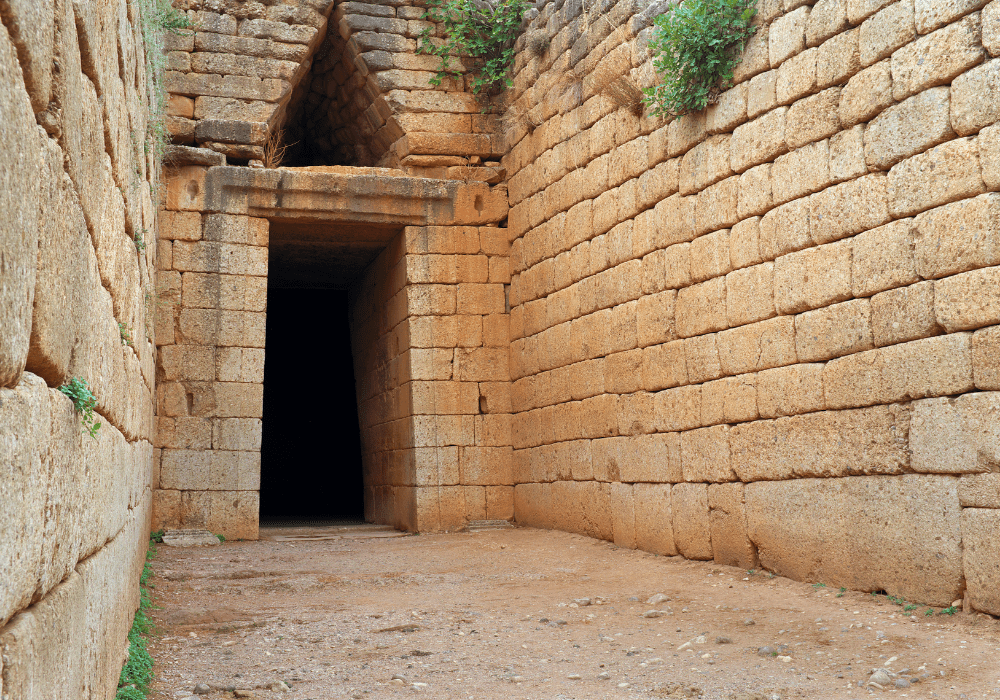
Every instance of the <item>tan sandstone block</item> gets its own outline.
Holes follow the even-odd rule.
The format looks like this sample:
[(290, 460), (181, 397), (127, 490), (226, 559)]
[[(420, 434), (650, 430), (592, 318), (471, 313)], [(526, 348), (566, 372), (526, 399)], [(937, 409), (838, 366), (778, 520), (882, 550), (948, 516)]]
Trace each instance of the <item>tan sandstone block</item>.
[(705, 189), (696, 196), (694, 233), (697, 237), (708, 232), (728, 227), (737, 222), (739, 177), (732, 176)]
[(913, 402), (910, 442), (913, 468), (916, 472), (962, 474), (996, 472), (1000, 467), (1000, 392), (973, 392), (957, 398), (938, 398)]
[(685, 338), (701, 335), (726, 328), (725, 299), (726, 295), (725, 278), (719, 277), (710, 281), (684, 288), (678, 292), (676, 304), (676, 328), (678, 336)]
[(760, 217), (752, 217), (742, 221), (730, 230), (730, 259), (732, 269), (736, 270), (762, 262), (759, 243)]
[(660, 391), (655, 395), (654, 407), (657, 432), (671, 432), (701, 427), (701, 390), (699, 386), (687, 386)]
[(744, 485), (740, 483), (709, 484), (708, 491), (709, 516), (714, 563), (746, 569), (753, 569), (759, 565), (756, 549), (747, 534), (747, 524), (744, 494)]
[(813, 7), (808, 20), (806, 34), (808, 47), (818, 46), (828, 39), (837, 35), (849, 27), (846, 11), (846, 0), (820, 0)]
[(872, 297), (871, 301), (873, 338), (876, 346), (885, 346), (937, 335), (940, 331), (935, 318), (935, 282), (924, 282), (883, 292)]
[(928, 338), (855, 354), (830, 361), (825, 368), (823, 380), (826, 404), (829, 408), (845, 408), (895, 402), (903, 400), (963, 393), (972, 389), (971, 333), (957, 333)]
[(840, 101), (841, 88), (835, 87), (798, 101), (790, 107), (787, 115), (785, 136), (789, 147), (793, 149), (835, 135), (841, 128), (837, 112)]
[(613, 482), (610, 486), (610, 505), (612, 517), (613, 542), (618, 546), (633, 549), (637, 548), (636, 539), (634, 497), (634, 486), (630, 483)]
[(890, 220), (885, 175), (875, 173), (858, 179), (828, 188), (809, 199), (809, 217), (808, 222), (811, 239), (818, 243), (828, 243), (882, 225)]
[(759, 249), (762, 260), (772, 260), (789, 252), (798, 251), (811, 245), (809, 199), (800, 199), (775, 208), (770, 211), (761, 218), (759, 230)]
[(954, 134), (949, 116), (950, 101), (948, 87), (936, 87), (923, 91), (884, 111), (868, 124), (865, 137), (866, 161), (872, 169), (886, 170), (906, 158), (952, 138)]
[(775, 203), (783, 203), (823, 189), (831, 183), (829, 141), (823, 140), (794, 150), (776, 159), (771, 169), (773, 198)]
[(686, 360), (683, 341), (678, 340), (644, 348), (642, 363), (642, 379), (644, 391), (653, 391), (680, 386), (688, 383)]
[(774, 296), (778, 312), (782, 314), (792, 314), (824, 306), (851, 298), (851, 240), (846, 240), (811, 248), (777, 258), (774, 264)]
[(681, 458), (684, 480), (690, 482), (716, 482), (735, 481), (737, 478), (730, 462), (729, 425), (718, 425), (716, 426), (681, 432)]
[(790, 416), (824, 409), (823, 378), (823, 363), (815, 364), (797, 364), (763, 371), (756, 374), (757, 406), (761, 418), (775, 418), (783, 416)]
[(660, 555), (674, 556), (678, 553), (674, 540), (674, 521), (671, 498), (672, 487), (667, 484), (638, 483), (633, 486), (634, 502), (635, 543), (637, 548)]
[(731, 141), (731, 166), (735, 172), (741, 173), (753, 166), (772, 160), (787, 151), (784, 133), (787, 107), (779, 107), (753, 121), (735, 128)]
[(896, 218), (915, 214), (933, 207), (978, 195), (987, 190), (981, 175), (979, 151), (976, 138), (965, 138), (953, 140), (896, 164), (890, 171), (887, 180), (887, 191), (891, 214)]
[(982, 14), (982, 26), (983, 46), (988, 51), (991, 56), (995, 56), (1000, 55), (1000, 6), (993, 2), (991, 2), (984, 7)]
[(862, 65), (867, 66), (889, 56), (896, 50), (912, 42), (916, 37), (913, 0), (898, 0), (865, 21), (860, 27), (859, 40), (860, 57)]
[(200, 239), (202, 235), (201, 215), (197, 212), (178, 212), (165, 210), (160, 214), (159, 234), (161, 239), (194, 241)]
[(917, 29), (919, 34), (925, 34), (954, 20), (972, 12), (986, 5), (989, 0), (915, 0), (915, 9)]
[(1000, 117), (1000, 100), (997, 96), (997, 87), (1000, 83), (1000, 60), (994, 59), (974, 68), (955, 78), (951, 88), (952, 103), (951, 108), (951, 122), (957, 134), (964, 135), (971, 134), (997, 121)]
[(757, 545), (761, 566), (798, 580), (817, 581), (858, 590), (881, 590), (912, 600), (922, 600), (931, 605), (949, 605), (960, 592), (962, 583), (960, 512), (957, 495), (957, 479), (950, 477), (907, 475), (753, 483), (746, 486), (746, 496), (749, 537)]
[(794, 319), (789, 316), (782, 316), (718, 333), (718, 353), (722, 374), (730, 376), (793, 364), (796, 360), (794, 334)]
[(776, 68), (789, 58), (802, 52), (806, 46), (806, 29), (808, 24), (810, 7), (801, 7), (780, 17), (772, 23), (769, 30), (768, 41), (769, 62), (772, 68)]
[[(738, 203), (737, 216), (742, 219), (751, 216), (766, 214), (774, 205), (771, 176), (772, 166), (769, 162), (749, 169), (740, 176), (738, 188)], [(735, 224), (734, 229), (741, 224)]]
[(749, 119), (753, 119), (777, 106), (776, 93), (777, 70), (770, 70), (752, 78), (749, 83), (747, 97), (747, 110)]
[(968, 474), (961, 477), (959, 481), (959, 499), (962, 506), (968, 508), (991, 508), (1000, 509), (1000, 473), (993, 473)]
[(963, 569), (970, 603), (973, 609), (1000, 616), (1000, 545), (996, 536), (1000, 528), (1000, 510), (990, 509), (969, 508), (962, 511), (961, 522), (963, 549)]
[(642, 347), (667, 342), (676, 338), (675, 326), (675, 313), (676, 291), (668, 290), (657, 294), (652, 294), (641, 297), (638, 301), (636, 315), (638, 345)]
[(884, 110), (894, 104), (890, 63), (888, 59), (877, 63), (854, 75), (842, 90), (838, 113), (842, 126), (849, 127), (874, 118)]
[(788, 60), (779, 67), (776, 83), (776, 99), (779, 104), (789, 104), (816, 91), (817, 79), (817, 61), (820, 51), (816, 48), (810, 48)]
[(985, 53), (981, 45), (981, 31), (979, 14), (974, 14), (929, 34), (903, 47), (892, 54), (893, 87), (894, 98), (898, 101), (929, 87), (946, 84), (972, 67), (982, 62)]
[(708, 500), (708, 484), (685, 483), (676, 485), (671, 488), (671, 509), (673, 517), (673, 527), (674, 541), (679, 552), (684, 558), (707, 560), (712, 558), (711, 527)]
[(726, 309), (728, 325), (734, 327), (773, 317), (776, 313), (773, 295), (773, 263), (769, 262), (730, 272), (726, 277)]
[(1000, 238), (994, 233), (1000, 229), (1000, 194), (988, 193), (971, 199), (946, 205), (923, 213), (916, 217), (915, 246), (918, 275), (925, 278), (937, 278), (973, 269), (1000, 264)]
[(682, 157), (679, 172), (679, 190), (682, 195), (694, 194), (709, 186), (731, 175), (729, 142), (731, 137), (727, 134), (723, 134), (710, 137), (693, 148)]
[(700, 282), (725, 275), (730, 269), (729, 236), (730, 232), (727, 228), (698, 238), (691, 242), (690, 246), (691, 266), (691, 279), (695, 282)]
[(717, 332), (687, 339), (684, 342), (685, 359), (689, 382), (698, 383), (718, 378), (723, 374), (720, 362), (720, 355), (717, 345)]
[(994, 327), (977, 331), (973, 335), (972, 349), (973, 355), (973, 368), (976, 388), (982, 390), (1000, 390), (1000, 328)]
[(939, 280), (934, 285), (934, 297), (935, 317), (938, 323), (949, 333), (961, 330), (970, 330), (1000, 323), (1000, 267), (991, 267), (960, 274)]
[(855, 237), (853, 243), (852, 276), (852, 291), (855, 297), (866, 297), (885, 290), (912, 284), (919, 280), (915, 267), (913, 237), (914, 219), (903, 219), (863, 232)]
[(870, 308), (868, 299), (857, 299), (800, 314), (795, 320), (797, 357), (800, 362), (817, 362), (874, 348), (870, 323)]

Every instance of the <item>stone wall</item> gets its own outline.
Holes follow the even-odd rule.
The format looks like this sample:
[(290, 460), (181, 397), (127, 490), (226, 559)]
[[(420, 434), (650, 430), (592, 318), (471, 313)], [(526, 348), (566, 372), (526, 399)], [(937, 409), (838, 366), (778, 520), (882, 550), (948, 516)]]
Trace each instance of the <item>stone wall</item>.
[(513, 491), (510, 432), (510, 386), (508, 368), (508, 316), (505, 295), (509, 279), (507, 230), (497, 227), (430, 227), (406, 227), (352, 287), (351, 320), (365, 476), (365, 518), (416, 531), (455, 530), (470, 520), (513, 518)]
[(552, 40), (543, 54), (520, 50), (511, 100), (520, 117), (503, 163), (509, 176), (512, 283), (510, 293), (515, 513), (519, 522), (573, 530), (655, 552), (770, 570), (802, 580), (888, 592), (943, 606), (963, 596), (974, 609), (1000, 614), (1000, 467), (998, 358), (1000, 354), (1000, 179), (998, 175), (1000, 2), (765, 0), (732, 87), (711, 108), (669, 123), (642, 115), (622, 95), (654, 80), (647, 46), (650, 16), (630, 1), (582, 4), (569, 0), (547, 4), (531, 26)]
[(440, 66), (440, 58), (416, 54), (418, 35), (431, 24), (421, 19), (425, 8), (404, 0), (389, 3), (343, 2), (336, 4), (331, 0), (271, 0), (252, 4), (237, 0), (174, 0), (175, 8), (186, 10), (195, 30), (169, 37), (167, 84), (169, 90), (168, 123), (175, 143), (209, 148), (241, 161), (262, 159), (267, 136), (283, 131), (287, 165), (343, 165), (391, 167), (430, 177), (500, 181), (499, 158), (504, 148), (497, 114), (484, 114), (487, 104), (470, 93), (464, 80), (448, 79), (437, 87), (428, 83)]
[[(149, 86), (137, 3), (0, 0), (0, 379), (0, 617), (0, 696), (12, 698), (108, 698), (114, 696), (124, 655), (126, 633), (138, 604), (138, 583), (148, 539), (154, 364), (153, 326), (156, 219), (152, 193), (159, 166), (148, 138)], [(96, 419), (102, 424), (95, 440), (84, 434), (71, 401), (56, 388), (75, 376), (86, 380), (98, 399)]]
[[(262, 431), (264, 351), (268, 260), (268, 220), (205, 210), (207, 165), (190, 164), (164, 170), (168, 184), (165, 210), (161, 212), (157, 283), (164, 303), (157, 315), (158, 374), (156, 447), (161, 448), (154, 483), (153, 527), (203, 527), (231, 538), (256, 539), (259, 506), (260, 454)], [(175, 162), (189, 152), (175, 150)]]

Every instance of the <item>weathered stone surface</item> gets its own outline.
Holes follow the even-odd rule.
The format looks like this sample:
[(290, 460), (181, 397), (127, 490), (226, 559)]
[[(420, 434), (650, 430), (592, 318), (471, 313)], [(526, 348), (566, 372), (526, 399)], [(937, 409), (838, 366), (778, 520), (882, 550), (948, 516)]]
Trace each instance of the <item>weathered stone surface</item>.
[(975, 196), (987, 190), (980, 173), (980, 161), (977, 141), (973, 139), (955, 139), (894, 165), (886, 179), (890, 211), (895, 218), (907, 216), (950, 202)]
[(912, 466), (915, 471), (930, 473), (949, 473), (956, 474), (1000, 471), (1000, 394), (995, 392), (974, 392), (953, 399), (941, 398), (914, 402), (911, 429)]
[(938, 323), (948, 332), (973, 329), (1000, 323), (1000, 267), (990, 267), (948, 277), (935, 283), (935, 316)]
[(1000, 509), (1000, 473), (993, 472), (989, 473), (971, 474), (962, 476), (959, 481), (959, 498), (961, 505), (965, 508), (989, 508)]
[(967, 508), (962, 511), (961, 524), (963, 543), (963, 563), (966, 582), (966, 591), (973, 609), (996, 615), (1000, 614), (1000, 542), (997, 537), (997, 533), (1000, 528), (1000, 510), (991, 509)]
[(975, 14), (912, 42), (892, 54), (893, 97), (898, 101), (927, 88), (948, 83), (954, 78), (983, 61), (985, 53), (981, 46), (980, 15)]
[[(962, 583), (962, 539), (956, 477), (906, 475), (895, 477), (877, 476), (858, 478), (757, 482), (745, 486), (749, 535), (758, 548), (761, 565), (782, 575), (805, 581), (817, 581), (858, 590), (878, 590), (934, 605), (949, 605), (960, 592)], [(928, 532), (936, 533), (934, 538), (926, 537)]]
[(912, 284), (919, 281), (915, 268), (913, 236), (914, 219), (903, 219), (864, 232), (854, 238), (852, 249), (852, 291), (855, 297), (866, 297), (888, 289)]
[(671, 509), (673, 517), (673, 529), (674, 541), (680, 554), (689, 559), (709, 560), (713, 558), (707, 484), (683, 483), (674, 485), (671, 489)]
[(744, 484), (740, 483), (712, 484), (708, 486), (708, 500), (710, 511), (711, 541), (714, 561), (719, 564), (748, 569), (755, 568), (758, 564), (756, 548), (747, 536), (746, 509), (744, 495)]
[[(41, 138), (24, 85), (15, 49), (5, 29), (0, 34), (0, 120), (5, 147), (0, 152), (0, 211), (2, 215), (0, 246), (4, 253), (0, 263), (0, 324), (5, 330), (0, 336), (0, 386), (15, 386), (24, 367), (28, 350), (36, 272), (40, 201), (40, 181), (25, 167), (26, 163), (41, 169)], [(31, 3), (18, 3), (18, 7), (29, 11)], [(47, 14), (52, 17), (51, 7)]]
[(949, 115), (949, 89), (945, 87), (935, 87), (913, 96), (879, 114), (868, 126), (865, 139), (865, 149), (866, 161), (871, 168), (885, 170), (907, 157), (952, 138), (954, 134)]
[(926, 279), (938, 278), (972, 269), (1000, 264), (1000, 238), (994, 233), (1000, 229), (1000, 193), (987, 193), (974, 198), (950, 204), (922, 213), (916, 217), (914, 233), (917, 274)]
[(200, 529), (167, 529), (163, 535), (163, 544), (167, 546), (185, 547), (202, 546), (215, 546), (220, 544), (220, 540), (208, 530)]
[(9, 88), (20, 83), (26, 86), (33, 111), (40, 112), (48, 106), (52, 90), (52, 68), (54, 53), (55, 25), (55, 0), (6, 0), (0, 8), (6, 29), (5, 38), (12, 41), (22, 59), (23, 81), (4, 81), (5, 86)]
[(951, 89), (951, 123), (956, 133), (963, 135), (975, 133), (982, 128), (1000, 120), (1000, 64), (1000, 60), (994, 59), (974, 68), (954, 79)]
[(868, 19), (861, 25), (859, 33), (859, 49), (861, 64), (867, 66), (889, 56), (895, 51), (913, 41), (916, 36), (913, 5), (912, 0), (898, 0)]
[(635, 537), (635, 547), (657, 554), (674, 556), (678, 553), (674, 540), (674, 520), (671, 497), (672, 487), (668, 484), (636, 483), (634, 487)]

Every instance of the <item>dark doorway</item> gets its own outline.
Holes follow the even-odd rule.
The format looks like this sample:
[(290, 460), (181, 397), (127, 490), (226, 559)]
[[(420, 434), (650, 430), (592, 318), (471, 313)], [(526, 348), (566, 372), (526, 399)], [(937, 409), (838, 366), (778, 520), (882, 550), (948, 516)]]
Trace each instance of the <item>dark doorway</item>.
[(263, 439), (261, 453), (260, 513), (262, 520), (279, 518), (310, 519), (363, 520), (363, 483), (360, 439), (348, 316), (348, 292), (339, 290), (272, 288), (268, 290), (264, 384)]

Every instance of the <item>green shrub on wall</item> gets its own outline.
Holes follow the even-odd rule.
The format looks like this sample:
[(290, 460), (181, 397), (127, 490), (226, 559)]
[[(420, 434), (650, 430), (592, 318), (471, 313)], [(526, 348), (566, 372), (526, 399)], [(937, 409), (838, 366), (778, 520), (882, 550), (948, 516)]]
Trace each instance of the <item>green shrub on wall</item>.
[(649, 46), (654, 58), (654, 66), (662, 82), (644, 90), (645, 100), (654, 115), (673, 117), (700, 110), (713, 103), (719, 94), (732, 81), (733, 70), (739, 62), (746, 43), (757, 29), (750, 25), (756, 12), (755, 0), (685, 0), (678, 5), (671, 5), (665, 13), (657, 17)]
[(455, 57), (467, 57), (471, 63), (472, 89), (475, 94), (497, 92), (512, 84), (510, 71), (514, 58), (514, 43), (519, 33), (523, 15), (531, 5), (525, 0), (428, 0), (424, 19), (443, 26), (445, 37), (443, 41), (433, 39), (433, 29), (427, 28), (420, 37), (417, 52), (441, 57), (442, 67), (430, 82), (437, 87), (447, 77), (462, 79), (462, 65)]

